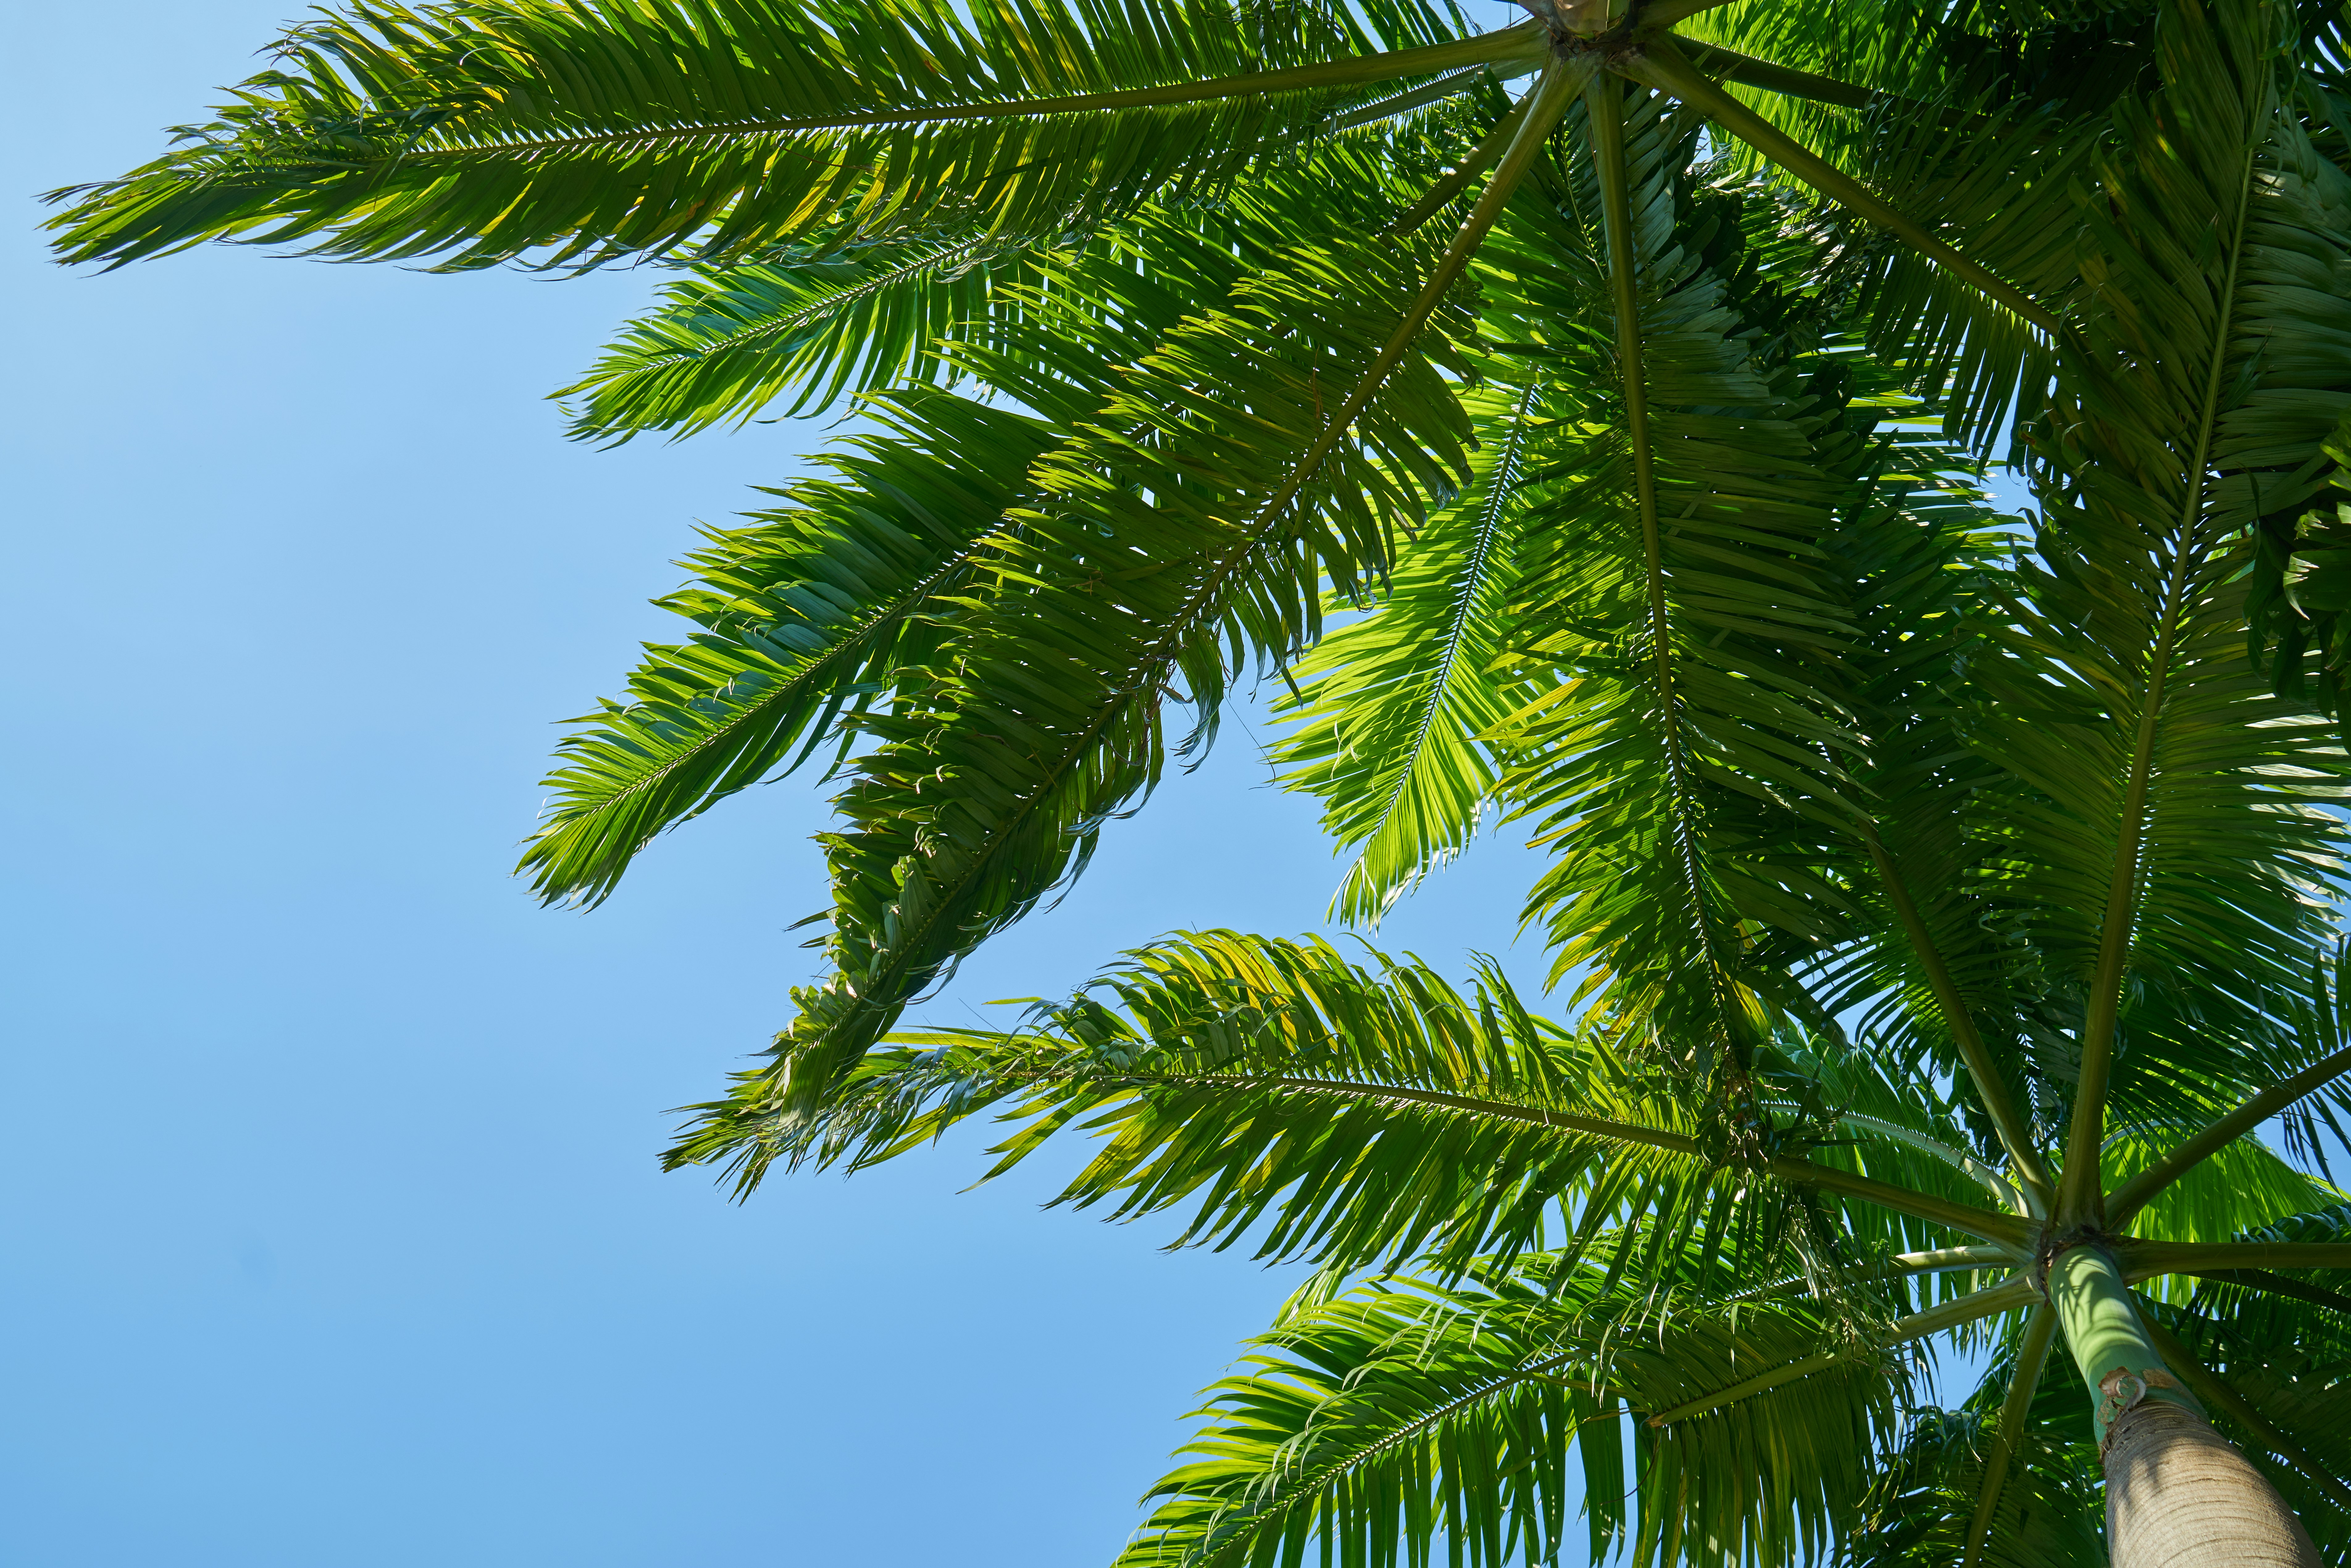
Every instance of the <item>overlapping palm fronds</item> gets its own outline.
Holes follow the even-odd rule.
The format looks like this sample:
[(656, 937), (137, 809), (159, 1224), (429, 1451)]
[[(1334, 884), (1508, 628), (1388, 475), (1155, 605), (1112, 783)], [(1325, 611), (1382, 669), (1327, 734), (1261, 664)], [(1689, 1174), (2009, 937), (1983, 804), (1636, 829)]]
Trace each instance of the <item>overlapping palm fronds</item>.
[[(817, 975), (762, 1063), (700, 1107), (669, 1156), (754, 1186), (773, 1169), (886, 1161), (983, 1113), (1005, 1121), (996, 1170), (1055, 1144), (1087, 1149), (1059, 1200), (1315, 1270), (1161, 1486), (1124, 1568), (1543, 1563), (1582, 1547), (1646, 1563), (2095, 1563), (2105, 1551), (2098, 1440), (2121, 1413), (2065, 1369), (2085, 1266), (2164, 1401), (2196, 1403), (2297, 1513), (2326, 1562), (2351, 1553), (2351, 1456), (2338, 1412), (2351, 1363), (2351, 1221), (2326, 1163), (2351, 1092), (2342, 894), (2343, 684), (2351, 663), (2351, 88), (2342, 15), (2313, 0), (1559, 5), (1490, 33), (1418, 0), (1230, 5), (1217, 0), (475, 0), (350, 6), (291, 29), (274, 69), (154, 164), (62, 195), (59, 254), (111, 265), (223, 237), (337, 257), (581, 268), (626, 258), (688, 267), (568, 392), (578, 436), (605, 443), (859, 402), (867, 422), (744, 526), (710, 532), (668, 605), (693, 622), (569, 736), (525, 866), (543, 898), (598, 902), (663, 831), (822, 752), (839, 789)], [(1322, 942), (1195, 932), (1134, 950), (1080, 991), (996, 1030), (905, 1028), (904, 1009), (1061, 886), (1216, 722), (1248, 672), (1281, 675), (1280, 761), (1349, 862), (1335, 909), (1366, 925), (1489, 829), (1529, 831), (1551, 854), (1524, 911), (1552, 953), (1559, 1001)], [(1954, 1409), (1921, 1407), (1938, 1342), (1980, 1355)], [(1991, 505), (2000, 460), (2032, 490), (2022, 514)]]

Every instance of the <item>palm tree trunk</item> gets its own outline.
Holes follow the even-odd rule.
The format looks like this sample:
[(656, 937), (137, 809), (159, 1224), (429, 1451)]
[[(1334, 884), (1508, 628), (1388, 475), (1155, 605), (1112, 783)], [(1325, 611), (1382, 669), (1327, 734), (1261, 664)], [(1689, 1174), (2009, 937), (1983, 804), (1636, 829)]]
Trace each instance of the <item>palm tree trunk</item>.
[(2105, 1480), (2108, 1552), (2115, 1568), (2319, 1568), (2320, 1559), (2299, 1521), (2267, 1480), (2239, 1449), (2218, 1433), (2150, 1341), (2112, 1255), (2095, 1244), (2080, 1244), (2061, 1252), (2049, 1269), (2048, 1290), (2078, 1367), (2091, 1393)]

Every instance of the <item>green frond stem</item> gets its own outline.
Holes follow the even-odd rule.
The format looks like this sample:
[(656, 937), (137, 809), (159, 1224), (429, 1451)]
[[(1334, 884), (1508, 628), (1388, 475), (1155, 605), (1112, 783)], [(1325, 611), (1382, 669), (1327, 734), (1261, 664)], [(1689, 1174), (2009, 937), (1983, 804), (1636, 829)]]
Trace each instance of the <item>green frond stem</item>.
[(1682, 39), (1694, 64), (1728, 80), (1784, 95), (1859, 110), (1870, 107), (1876, 95), (1859, 86), (1747, 55), (1716, 44), (1692, 39)]
[(1942, 242), (1855, 180), (1837, 170), (1725, 92), (1687, 61), (1667, 38), (1652, 39), (1645, 54), (1627, 58), (1619, 68), (1627, 75), (1688, 102), (1800, 180), (1891, 233), (1944, 269), (2041, 330), (2054, 335), (2059, 329), (2058, 320), (2020, 291)]
[(2193, 1277), (2293, 1299), (2351, 1314), (2351, 1296), (2291, 1279), (2269, 1270), (2213, 1270), (2191, 1271)]
[[(1595, 77), (1587, 90), (1587, 122), (1602, 203), (1626, 431), (1631, 453), (1647, 599), (1648, 634), (1664, 753), (1676, 798), (1687, 800), (1695, 792), (1677, 715), (1673, 649), (1641, 327), (1621, 85), (1610, 73)], [(1686, 817), (1678, 817), (1673, 853), (1691, 901), (1719, 1008), (1731, 1014), (1725, 992), (1725, 965), (1699, 890), (1701, 856)], [(1740, 1058), (1736, 1024), (1727, 1032), (1742, 1092), (1749, 1064)]]
[[(1512, 1120), (1695, 1157), (1703, 1154), (1697, 1139), (1667, 1131), (1548, 1109), (1422, 1089), (1326, 1079), (1278, 1077), (1221, 1080), (1204, 1074), (1194, 1082), (1269, 1085), (1311, 1092), (1326, 1092), (1439, 1106), (1499, 1119)], [(2033, 1230), (2023, 1221), (1795, 1157), (1779, 1155), (1763, 1163), (1769, 1174), (1789, 1184), (1839, 1192), (1896, 1212), (1979, 1237), (2002, 1249), (2005, 1262), (2015, 1263), (2030, 1256)]]
[(1765, 1167), (1771, 1174), (1792, 1185), (1808, 1186), (1841, 1193), (2007, 1247), (2019, 1258), (2030, 1255), (2037, 1228), (2022, 1220), (1927, 1195), (1807, 1161), (1784, 1156), (1769, 1159)]
[(1596, 68), (1596, 61), (1553, 59), (1527, 98), (1526, 111), (1496, 172), (1388, 342), (1286, 481), (1262, 509), (1267, 517), (1278, 515), (1314, 473), (1367, 405), (1471, 259), (1542, 148), (1571, 99)]
[(1990, 1117), (2031, 1198), (2031, 1210), (2035, 1218), (2044, 1218), (2054, 1191), (2031, 1136), (1993, 1063), (1971, 1014), (1891, 854), (1883, 844), (1873, 823), (1864, 820), (1860, 826), (1870, 856), (1903, 926), (1968, 1071), (1979, 1103)]
[(2040, 1294), (2030, 1280), (2021, 1276), (1896, 1321), (1888, 1334), (1869, 1346), (1847, 1346), (1800, 1360), (1648, 1416), (1647, 1426), (1661, 1427), (1719, 1407), (1835, 1365), (2023, 1306)]
[(2218, 429), (2244, 236), (2258, 141), (2248, 141), (2203, 397), (2197, 417), (2197, 444), (2189, 465), (2168, 574), (2126, 779), (2108, 898), (2080, 1042), (2081, 1061), (2068, 1138), (2059, 1215), (2068, 1224), (2104, 1219), (2099, 1163), (2116, 1025), (2137, 906), (2148, 793), (2168, 676), (2183, 619), (2196, 552), (2192, 543), (2206, 500), (2212, 444)]
[(2058, 1325), (2058, 1315), (2053, 1305), (2043, 1301), (2029, 1318), (1985, 1465), (1980, 1495), (1970, 1526), (1963, 1568), (1977, 1568), (2019, 1437), (2029, 1414)]
[[(2081, 1035), (2081, 1064), (2067, 1145), (2066, 1170), (2060, 1194), (2060, 1216), (2069, 1225), (2104, 1217), (2097, 1177), (2098, 1152), (2105, 1139), (2105, 1113), (2116, 1030), (2141, 873), (2140, 854), (2150, 778), (2167, 674), (2192, 557), (2182, 538), (2166, 586), (2158, 634), (2131, 758), (2097, 964)], [(2199, 451), (2197, 465), (2189, 470), (2190, 508), (2200, 503), (2204, 452)], [(2223, 356), (2216, 352), (2211, 364), (2215, 392)], [(2209, 441), (2212, 409), (2208, 402), (2204, 428)]]
[[(1590, 131), (1604, 209), (1627, 433), (1633, 456), (1635, 495), (1646, 559), (1653, 649), (1661, 706), (1669, 733), (1673, 727), (1673, 674), (1665, 590), (1652, 434), (1649, 425), (1626, 161), (1623, 134), (1621, 89), (1613, 77), (1602, 75), (1590, 85)], [(1669, 755), (1677, 753), (1670, 732), (1667, 743)]]
[(1516, 138), (1518, 129), (1532, 108), (1534, 94), (1525, 94), (1496, 123), (1492, 130), (1461, 160), (1452, 172), (1441, 178), (1387, 227), (1386, 233), (1400, 235), (1412, 233), (1460, 195), (1506, 152)]
[[(620, 143), (634, 146), (668, 140), (708, 141), (716, 137), (896, 127), (1001, 119), (1026, 119), (1159, 107), (1337, 88), (1471, 67), (1523, 63), (1532, 69), (1551, 56), (1547, 35), (1531, 23), (1465, 39), (1298, 67), (1154, 87), (971, 104), (877, 109), (834, 115), (701, 124), (665, 132), (639, 129), (498, 142), (500, 153), (545, 153)], [(420, 148), (404, 155), (412, 162), (477, 156), (476, 147)]]
[[(1896, 1254), (1878, 1266), (1887, 1276), (1910, 1276), (2013, 1268), (2023, 1260), (2017, 1250), (1997, 1244), (1938, 1249), (1930, 1250)], [(1794, 1290), (1809, 1290), (1813, 1281), (1802, 1274), (1789, 1276), (1725, 1297), (1727, 1301), (1740, 1302), (1758, 1301)]]
[(1631, 18), (1637, 31), (1668, 28), (1691, 16), (1734, 3), (1734, 0), (1665, 0), (1659, 4), (1639, 6)]
[(1329, 119), (1319, 128), (1325, 135), (1394, 118), (1469, 91), (1483, 83), (1512, 79), (1541, 68), (1540, 59), (1513, 59), (1497, 67), (1481, 65), (1451, 72), (1422, 86)]
[(2342, 1506), (2351, 1510), (2351, 1488), (2292, 1441), (2242, 1396), (2206, 1367), (2200, 1360), (2139, 1304), (2139, 1316), (2147, 1336), (2191, 1392), (2209, 1406), (2222, 1412), (2264, 1448), (2295, 1469)]
[(2005, 1248), (1986, 1245), (1947, 1248), (1897, 1254), (1888, 1260), (1886, 1266), (1889, 1272), (1917, 1274), (2003, 1267), (2012, 1260), (2013, 1254)]
[(1912, 1147), (1958, 1170), (1978, 1183), (1997, 1200), (2014, 1213), (2031, 1218), (2044, 1218), (2034, 1210), (2023, 1193), (1972, 1155), (1892, 1122), (1868, 1115), (1848, 1113), (1839, 1117), (1840, 1124)]
[(2131, 1282), (2165, 1274), (2200, 1274), (2222, 1270), (2301, 1269), (2351, 1269), (2351, 1243), (2240, 1242), (2174, 1242), (2126, 1238), (2113, 1241), (2114, 1253)]
[(2288, 1106), (2351, 1071), (2351, 1046), (2347, 1046), (2258, 1094), (2183, 1142), (2161, 1160), (2106, 1196), (2104, 1222), (2111, 1228), (2120, 1228), (2149, 1201), (2185, 1173)]

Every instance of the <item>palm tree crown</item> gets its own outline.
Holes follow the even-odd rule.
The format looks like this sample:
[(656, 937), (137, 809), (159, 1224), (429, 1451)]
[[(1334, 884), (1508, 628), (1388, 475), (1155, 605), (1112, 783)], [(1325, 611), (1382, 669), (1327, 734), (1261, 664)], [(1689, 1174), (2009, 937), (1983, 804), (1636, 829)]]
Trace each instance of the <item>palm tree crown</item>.
[[(1227, 1382), (1122, 1564), (1490, 1563), (1620, 1551), (1641, 1562), (2351, 1561), (2351, 1208), (2323, 1166), (2351, 1060), (2351, 960), (2342, 944), (2342, 680), (2350, 654), (2351, 108), (2343, 11), (2314, 0), (1580, 0), (1490, 32), (1425, 0), (469, 0), (349, 6), (288, 31), (277, 64), (152, 164), (57, 196), (60, 256), (117, 265), (217, 238), (452, 268), (657, 263), (676, 277), (567, 395), (580, 438), (613, 443), (861, 398), (871, 423), (741, 527), (710, 533), (668, 605), (692, 622), (568, 738), (524, 869), (548, 901), (601, 902), (653, 838), (747, 785), (825, 757), (837, 788), (824, 959), (763, 1064), (694, 1113), (669, 1161), (719, 1166), (746, 1191), (776, 1166), (873, 1164), (984, 1110), (1011, 1118), (1005, 1164), (1070, 1131), (1099, 1140), (1065, 1201), (1189, 1215), (1187, 1239), (1312, 1263), (1311, 1281)], [(906, 1031), (901, 1013), (961, 958), (1069, 881), (1255, 669), (1282, 679), (1280, 764), (1350, 858), (1335, 906), (1366, 924), (1499, 818), (1551, 851), (1523, 912), (1554, 952), (1555, 1017), (1483, 969), (1465, 991), (1422, 965), (1223, 931), (1171, 936), (1009, 1030)], [(1922, 1349), (1940, 1340), (1982, 1369), (1958, 1408), (1922, 1407)], [(1995, 511), (1984, 485), (1995, 461), (2030, 484), (2028, 513)]]

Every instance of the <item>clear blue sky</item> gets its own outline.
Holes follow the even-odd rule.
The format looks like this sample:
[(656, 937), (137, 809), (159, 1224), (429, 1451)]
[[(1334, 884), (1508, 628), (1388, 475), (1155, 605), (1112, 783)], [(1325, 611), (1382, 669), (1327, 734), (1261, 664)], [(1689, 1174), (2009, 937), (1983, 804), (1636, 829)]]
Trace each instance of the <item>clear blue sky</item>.
[[(700, 1175), (658, 1175), (669, 1107), (705, 1096), (779, 1024), (810, 957), (783, 928), (822, 904), (817, 792), (799, 779), (749, 794), (664, 841), (594, 915), (541, 912), (507, 876), (558, 719), (615, 690), (636, 642), (676, 628), (643, 601), (674, 584), (695, 519), (724, 520), (824, 437), (811, 423), (598, 453), (565, 443), (545, 401), (656, 281), (643, 273), (564, 282), (318, 265), (223, 247), (84, 279), (42, 260), (27, 193), (128, 167), (244, 74), (293, 0), (12, 6), (0, 42), (9, 106), (5, 475), (7, 921), (0, 1078), (0, 1568), (599, 1568), (681, 1560), (788, 1564), (1093, 1565), (1113, 1554), (1185, 1427), (1178, 1418), (1291, 1282), (1236, 1257), (1155, 1251), (1168, 1230), (1038, 1210), (1044, 1172), (970, 1194), (971, 1140), (857, 1179), (780, 1180), (738, 1208)], [(990, 946), (922, 1017), (964, 1019), (977, 999), (1064, 989), (1123, 947), (1178, 925), (1313, 928), (1338, 873), (1303, 803), (1270, 793), (1249, 731), (1233, 726), (1209, 765), (1119, 828), (1071, 898)], [(1441, 963), (1510, 943), (1527, 855), (1497, 843), (1452, 872), (1382, 934)]]

